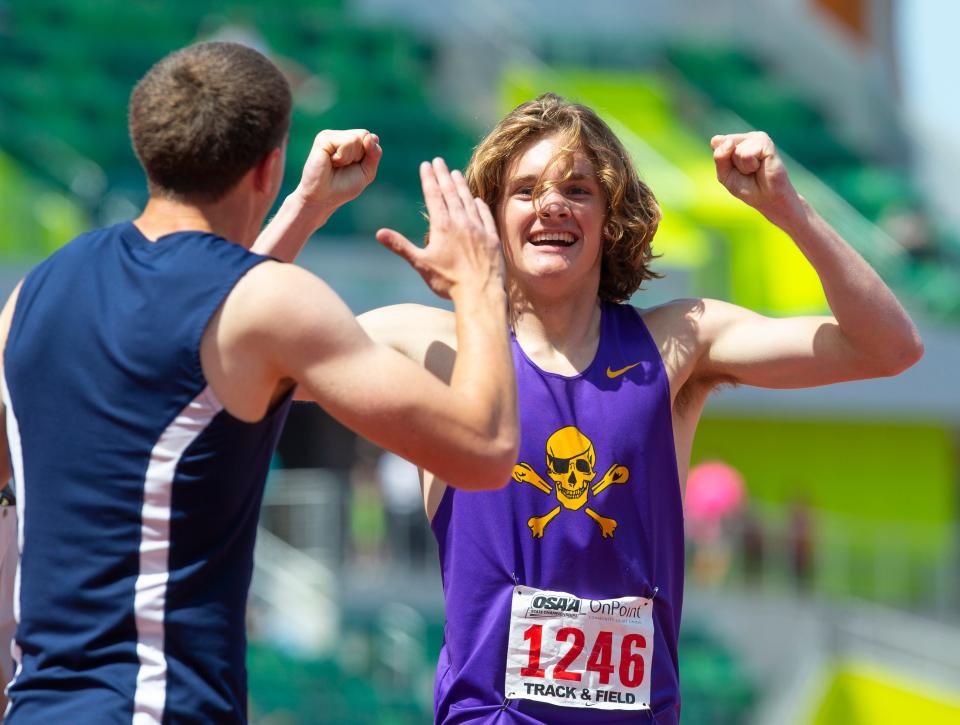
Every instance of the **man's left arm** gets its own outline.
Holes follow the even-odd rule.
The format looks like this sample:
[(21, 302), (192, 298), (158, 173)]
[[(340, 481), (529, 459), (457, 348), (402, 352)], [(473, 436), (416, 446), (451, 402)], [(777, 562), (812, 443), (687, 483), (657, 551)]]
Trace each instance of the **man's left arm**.
[(770, 138), (761, 132), (714, 137), (711, 142), (719, 181), (735, 196), (751, 206), (788, 234), (819, 275), (832, 316), (769, 318), (727, 303), (705, 299), (699, 323), (702, 354), (696, 365), (696, 375), (771, 388), (806, 387), (862, 378), (896, 375), (921, 358), (924, 348), (912, 320), (886, 284), (862, 257), (796, 192)]
[(283, 202), (278, 212), (257, 238), (252, 251), (289, 262), (295, 259), (311, 235), (324, 224), (339, 207), (357, 197), (375, 178), (382, 151), (377, 136), (365, 129), (325, 130), (316, 135), (297, 187)]

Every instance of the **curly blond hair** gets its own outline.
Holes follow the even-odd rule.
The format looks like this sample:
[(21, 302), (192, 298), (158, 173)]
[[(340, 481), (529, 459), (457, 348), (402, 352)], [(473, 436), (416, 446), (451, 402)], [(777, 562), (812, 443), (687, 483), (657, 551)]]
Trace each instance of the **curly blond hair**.
[[(604, 226), (600, 284), (598, 294), (602, 301), (625, 302), (646, 280), (662, 276), (648, 268), (653, 256), (651, 245), (662, 214), (653, 193), (640, 179), (623, 145), (603, 120), (589, 107), (571, 102), (553, 93), (547, 93), (514, 108), (474, 149), (465, 174), (472, 193), (485, 201), (492, 210), (498, 210), (503, 200), (506, 173), (511, 163), (533, 142), (548, 136), (558, 136), (560, 150), (541, 175), (533, 191), (535, 200), (555, 184), (563, 183), (573, 172), (573, 154), (579, 151), (591, 161), (606, 197), (607, 208)], [(544, 178), (555, 165), (566, 175), (558, 181), (548, 182)]]

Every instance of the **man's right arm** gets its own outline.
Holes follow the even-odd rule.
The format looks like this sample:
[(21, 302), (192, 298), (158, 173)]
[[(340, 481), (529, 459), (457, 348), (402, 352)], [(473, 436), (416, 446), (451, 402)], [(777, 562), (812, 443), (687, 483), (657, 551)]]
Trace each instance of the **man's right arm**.
[[(470, 489), (497, 488), (507, 483), (516, 454), (517, 432), (516, 398), (505, 321), (498, 325), (496, 310), (502, 303), (503, 290), (465, 289), (454, 297), (458, 315), (465, 317), (458, 328), (460, 348), (449, 385), (400, 353), (369, 338), (343, 302), (322, 281), (296, 266), (267, 263), (250, 270), (228, 299), (212, 332), (223, 339), (236, 339), (229, 357), (245, 362), (242, 384), (236, 376), (226, 384), (249, 400), (253, 391), (271, 391), (284, 381), (301, 385), (308, 395), (336, 419), (359, 434), (433, 472), (455, 486)], [(225, 406), (232, 412), (229, 390), (217, 385), (215, 376), (211, 381)], [(264, 396), (258, 412), (261, 416), (269, 401)], [(241, 326), (243, 333), (230, 332)]]
[(231, 410), (230, 391), (260, 401), (248, 417), (256, 420), (277, 388), (297, 383), (333, 416), (363, 436), (429, 470), (458, 487), (475, 489), (500, 487), (508, 481), (518, 446), (518, 417), (499, 244), (490, 210), (472, 198), (460, 173), (450, 174), (440, 161), (420, 168), (431, 222), (431, 243), (422, 250), (391, 230), (380, 230), (379, 241), (409, 261), (436, 293), (453, 299), (458, 352), (448, 385), (394, 349), (376, 343), (365, 334), (345, 304), (322, 281), (298, 267), (273, 263), (258, 265), (242, 279), (226, 301), (208, 337), (219, 341), (216, 366), (207, 355), (203, 365), (226, 409)]

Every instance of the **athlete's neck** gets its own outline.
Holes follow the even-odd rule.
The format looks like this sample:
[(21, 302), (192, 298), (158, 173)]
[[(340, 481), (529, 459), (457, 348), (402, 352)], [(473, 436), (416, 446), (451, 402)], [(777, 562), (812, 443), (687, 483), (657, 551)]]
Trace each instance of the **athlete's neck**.
[(543, 370), (567, 375), (582, 372), (593, 360), (599, 343), (600, 331), (600, 306), (595, 292), (589, 298), (584, 295), (572, 295), (552, 300), (534, 299), (515, 290), (511, 294), (511, 321), (515, 336), (526, 354)]
[(214, 203), (194, 204), (163, 198), (151, 197), (140, 216), (133, 223), (148, 240), (155, 241), (164, 235), (186, 231), (210, 232), (246, 247), (251, 245), (260, 225), (253, 222), (250, 208), (243, 208), (231, 194), (223, 199)]

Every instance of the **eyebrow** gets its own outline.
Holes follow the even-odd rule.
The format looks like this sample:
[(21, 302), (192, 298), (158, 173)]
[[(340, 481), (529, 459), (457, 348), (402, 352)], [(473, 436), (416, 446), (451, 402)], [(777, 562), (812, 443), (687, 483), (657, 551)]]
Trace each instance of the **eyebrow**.
[[(519, 176), (509, 179), (508, 185), (511, 185), (525, 183), (535, 183), (540, 176), (529, 174), (527, 175)], [(591, 175), (575, 172), (563, 181), (583, 181), (591, 178)]]

